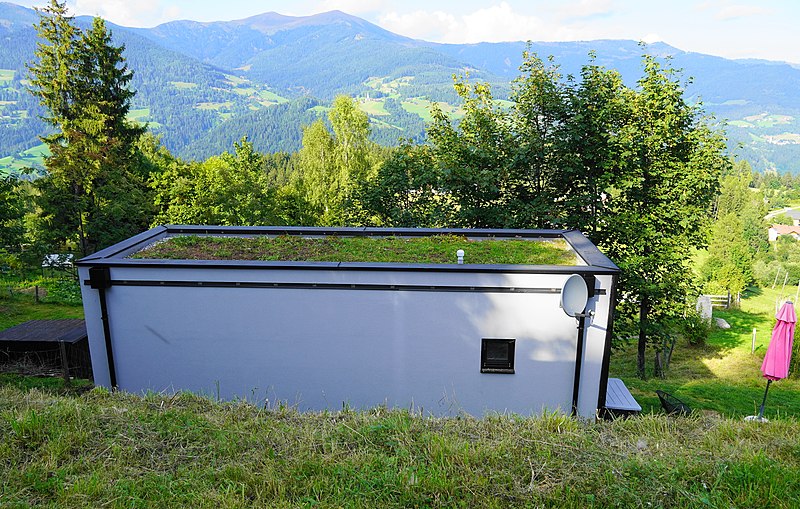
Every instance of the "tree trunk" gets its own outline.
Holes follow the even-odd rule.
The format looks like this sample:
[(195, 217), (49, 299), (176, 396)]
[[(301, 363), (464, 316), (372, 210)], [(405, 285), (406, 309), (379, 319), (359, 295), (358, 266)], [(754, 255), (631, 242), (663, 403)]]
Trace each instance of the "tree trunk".
[(647, 341), (646, 330), (646, 322), (649, 311), (649, 299), (643, 296), (640, 306), (639, 328), (637, 362), (637, 375), (642, 379), (646, 379), (645, 366), (645, 354)]

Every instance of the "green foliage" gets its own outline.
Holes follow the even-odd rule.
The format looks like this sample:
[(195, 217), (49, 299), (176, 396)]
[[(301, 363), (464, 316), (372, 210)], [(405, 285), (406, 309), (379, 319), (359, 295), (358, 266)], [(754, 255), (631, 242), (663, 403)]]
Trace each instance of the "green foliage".
[(12, 177), (9, 176), (5, 177), (0, 177), (0, 250), (6, 249), (16, 251), (21, 247), (25, 228), (23, 220), (25, 212), (25, 206), (22, 186)]
[(444, 188), (442, 173), (438, 170), (431, 147), (404, 142), (381, 166), (374, 181), (365, 182), (360, 191), (360, 198), (366, 209), (377, 215), (379, 224), (404, 227), (436, 227), (447, 224), (453, 224), (455, 205), (449, 195), (440, 191)]
[(278, 181), (284, 181), (289, 178), (281, 175), (287, 162), (255, 152), (251, 143), (245, 138), (234, 144), (234, 154), (226, 152), (219, 156), (212, 157), (201, 163), (187, 163), (170, 156), (163, 158), (159, 164), (160, 170), (152, 175), (150, 185), (158, 211), (153, 222), (157, 224), (275, 225), (300, 224), (309, 221), (309, 210), (288, 185), (279, 186)]
[(773, 224), (794, 226), (794, 222), (792, 218), (784, 213), (780, 213), (782, 214), (777, 214), (771, 217), (769, 221)]
[(724, 140), (720, 134), (714, 133), (700, 115), (699, 107), (688, 104), (683, 96), (683, 88), (677, 80), (673, 69), (663, 67), (652, 57), (644, 55), (644, 75), (630, 101), (631, 120), (620, 130), (622, 175), (610, 193), (610, 219), (596, 241), (622, 269), (619, 312), (616, 326), (620, 334), (638, 336), (638, 366), (640, 375), (644, 376), (645, 350), (648, 343), (662, 344), (666, 330), (664, 324), (683, 313), (687, 296), (692, 294), (693, 275), (689, 266), (689, 252), (692, 247), (701, 248), (707, 243), (703, 229), (708, 225), (708, 211), (717, 193), (719, 176), (729, 163), (724, 156)]
[(351, 97), (337, 96), (327, 116), (333, 129), (331, 133), (323, 121), (319, 120), (304, 129), (302, 149), (298, 153), (298, 167), (296, 187), (302, 199), (313, 207), (318, 224), (327, 225), (359, 224), (367, 221), (357, 199), (358, 188), (367, 180), (373, 178), (383, 157), (375, 144), (369, 140), (370, 130), (368, 117), (357, 106)]
[(717, 219), (712, 232), (712, 239), (709, 249), (709, 256), (701, 270), (709, 293), (718, 293), (728, 291), (735, 294), (744, 290), (753, 280), (752, 268), (753, 262), (753, 255), (743, 235), (744, 223), (741, 217), (735, 213), (729, 213)]
[(454, 203), (453, 213), (446, 217), (450, 222), (449, 226), (466, 227), (499, 227), (505, 224), (513, 212), (508, 206), (505, 193), (514, 158), (512, 154), (513, 140), (509, 114), (494, 101), (488, 83), (469, 84), (464, 80), (456, 80), (455, 89), (463, 101), (464, 115), (457, 127), (438, 105), (432, 107), (433, 121), (427, 132), (445, 195)]
[(688, 312), (678, 323), (679, 333), (689, 346), (704, 346), (706, 342), (713, 330), (713, 326), (710, 321), (703, 318), (696, 312)]

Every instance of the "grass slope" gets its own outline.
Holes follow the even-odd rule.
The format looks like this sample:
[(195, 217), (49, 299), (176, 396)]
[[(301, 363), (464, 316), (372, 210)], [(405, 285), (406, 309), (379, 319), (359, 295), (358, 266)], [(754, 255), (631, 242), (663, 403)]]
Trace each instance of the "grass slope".
[[(714, 316), (725, 319), (732, 327), (726, 330), (715, 329), (705, 346), (692, 347), (681, 342), (676, 346), (667, 379), (651, 378), (642, 381), (635, 376), (636, 356), (636, 345), (632, 343), (612, 353), (610, 373), (623, 379), (645, 412), (661, 410), (655, 391), (659, 389), (669, 392), (683, 400), (693, 408), (730, 417), (739, 418), (757, 413), (763, 397), (766, 382), (761, 373), (760, 368), (775, 322), (776, 303), (783, 297), (795, 298), (794, 291), (789, 294), (779, 287), (775, 289), (751, 289), (743, 296), (740, 310), (714, 310)], [(771, 419), (783, 415), (800, 417), (800, 374), (795, 371), (790, 378), (773, 383), (769, 393), (765, 415)], [(757, 330), (755, 353), (751, 353), (753, 328)], [(648, 370), (652, 365), (652, 350), (648, 350)]]
[(188, 394), (136, 396), (97, 389), (81, 395), (64, 395), (57, 389), (25, 390), (10, 384), (0, 387), (0, 506), (9, 507), (378, 507), (793, 507), (800, 494), (800, 422), (783, 418), (764, 425), (711, 417), (671, 418), (654, 415), (614, 422), (586, 423), (555, 415), (531, 418), (501, 415), (484, 418), (421, 418), (406, 411), (377, 408), (367, 412), (299, 413), (287, 408), (265, 409), (242, 402), (222, 404)]
[[(17, 282), (13, 283), (5, 279), (0, 279), (0, 330), (22, 323), (29, 320), (42, 319), (84, 318), (80, 297), (80, 291), (76, 282), (49, 278), (30, 281), (21, 284)], [(35, 285), (40, 286), (40, 296), (39, 303), (35, 301)]]

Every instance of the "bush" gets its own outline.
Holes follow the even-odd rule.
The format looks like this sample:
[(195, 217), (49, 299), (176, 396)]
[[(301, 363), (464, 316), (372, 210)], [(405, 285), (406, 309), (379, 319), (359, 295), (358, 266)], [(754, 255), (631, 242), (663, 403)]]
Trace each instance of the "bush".
[[(767, 262), (763, 260), (757, 260), (753, 266), (753, 275), (757, 285), (765, 288), (771, 286), (776, 280), (776, 274), (781, 270), (781, 276), (784, 271), (780, 262), (776, 260), (774, 260)], [(784, 279), (780, 276), (781, 282)]]
[(30, 288), (37, 286), (45, 291), (40, 293), (40, 297), (43, 302), (76, 306), (82, 305), (82, 302), (79, 283), (75, 278), (69, 277), (67, 278), (40, 278), (24, 283), (25, 287)]
[(699, 314), (693, 312), (687, 314), (685, 318), (679, 323), (679, 334), (692, 346), (701, 346), (705, 344), (712, 330), (712, 326), (710, 322), (702, 318)]

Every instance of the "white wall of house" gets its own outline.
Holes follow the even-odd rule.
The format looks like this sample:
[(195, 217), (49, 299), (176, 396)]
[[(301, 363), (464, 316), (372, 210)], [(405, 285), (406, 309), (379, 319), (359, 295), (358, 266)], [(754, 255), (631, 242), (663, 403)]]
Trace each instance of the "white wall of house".
[[(119, 389), (134, 392), (188, 390), (227, 399), (243, 398), (262, 404), (288, 403), (302, 410), (365, 408), (381, 404), (416, 409), (439, 415), (467, 413), (479, 416), (491, 411), (528, 414), (552, 410), (570, 412), (572, 398), (578, 329), (576, 319), (566, 316), (560, 308), (558, 292), (569, 274), (528, 274), (420, 271), (342, 270), (275, 270), (253, 269), (111, 267), (113, 281), (222, 281), (372, 285), (422, 285), (460, 287), (463, 291), (418, 291), (375, 289), (162, 287), (115, 285), (106, 290), (110, 330)], [(589, 307), (596, 315), (587, 320), (577, 413), (590, 419), (596, 413), (609, 316), (612, 275), (597, 276), (597, 288), (607, 291), (590, 299)], [(110, 385), (98, 291), (82, 284), (95, 384)], [(515, 374), (480, 373), (481, 338), (516, 338)], [(538, 289), (539, 293), (512, 293), (521, 288)], [(88, 280), (88, 267), (80, 267), (81, 280)]]

